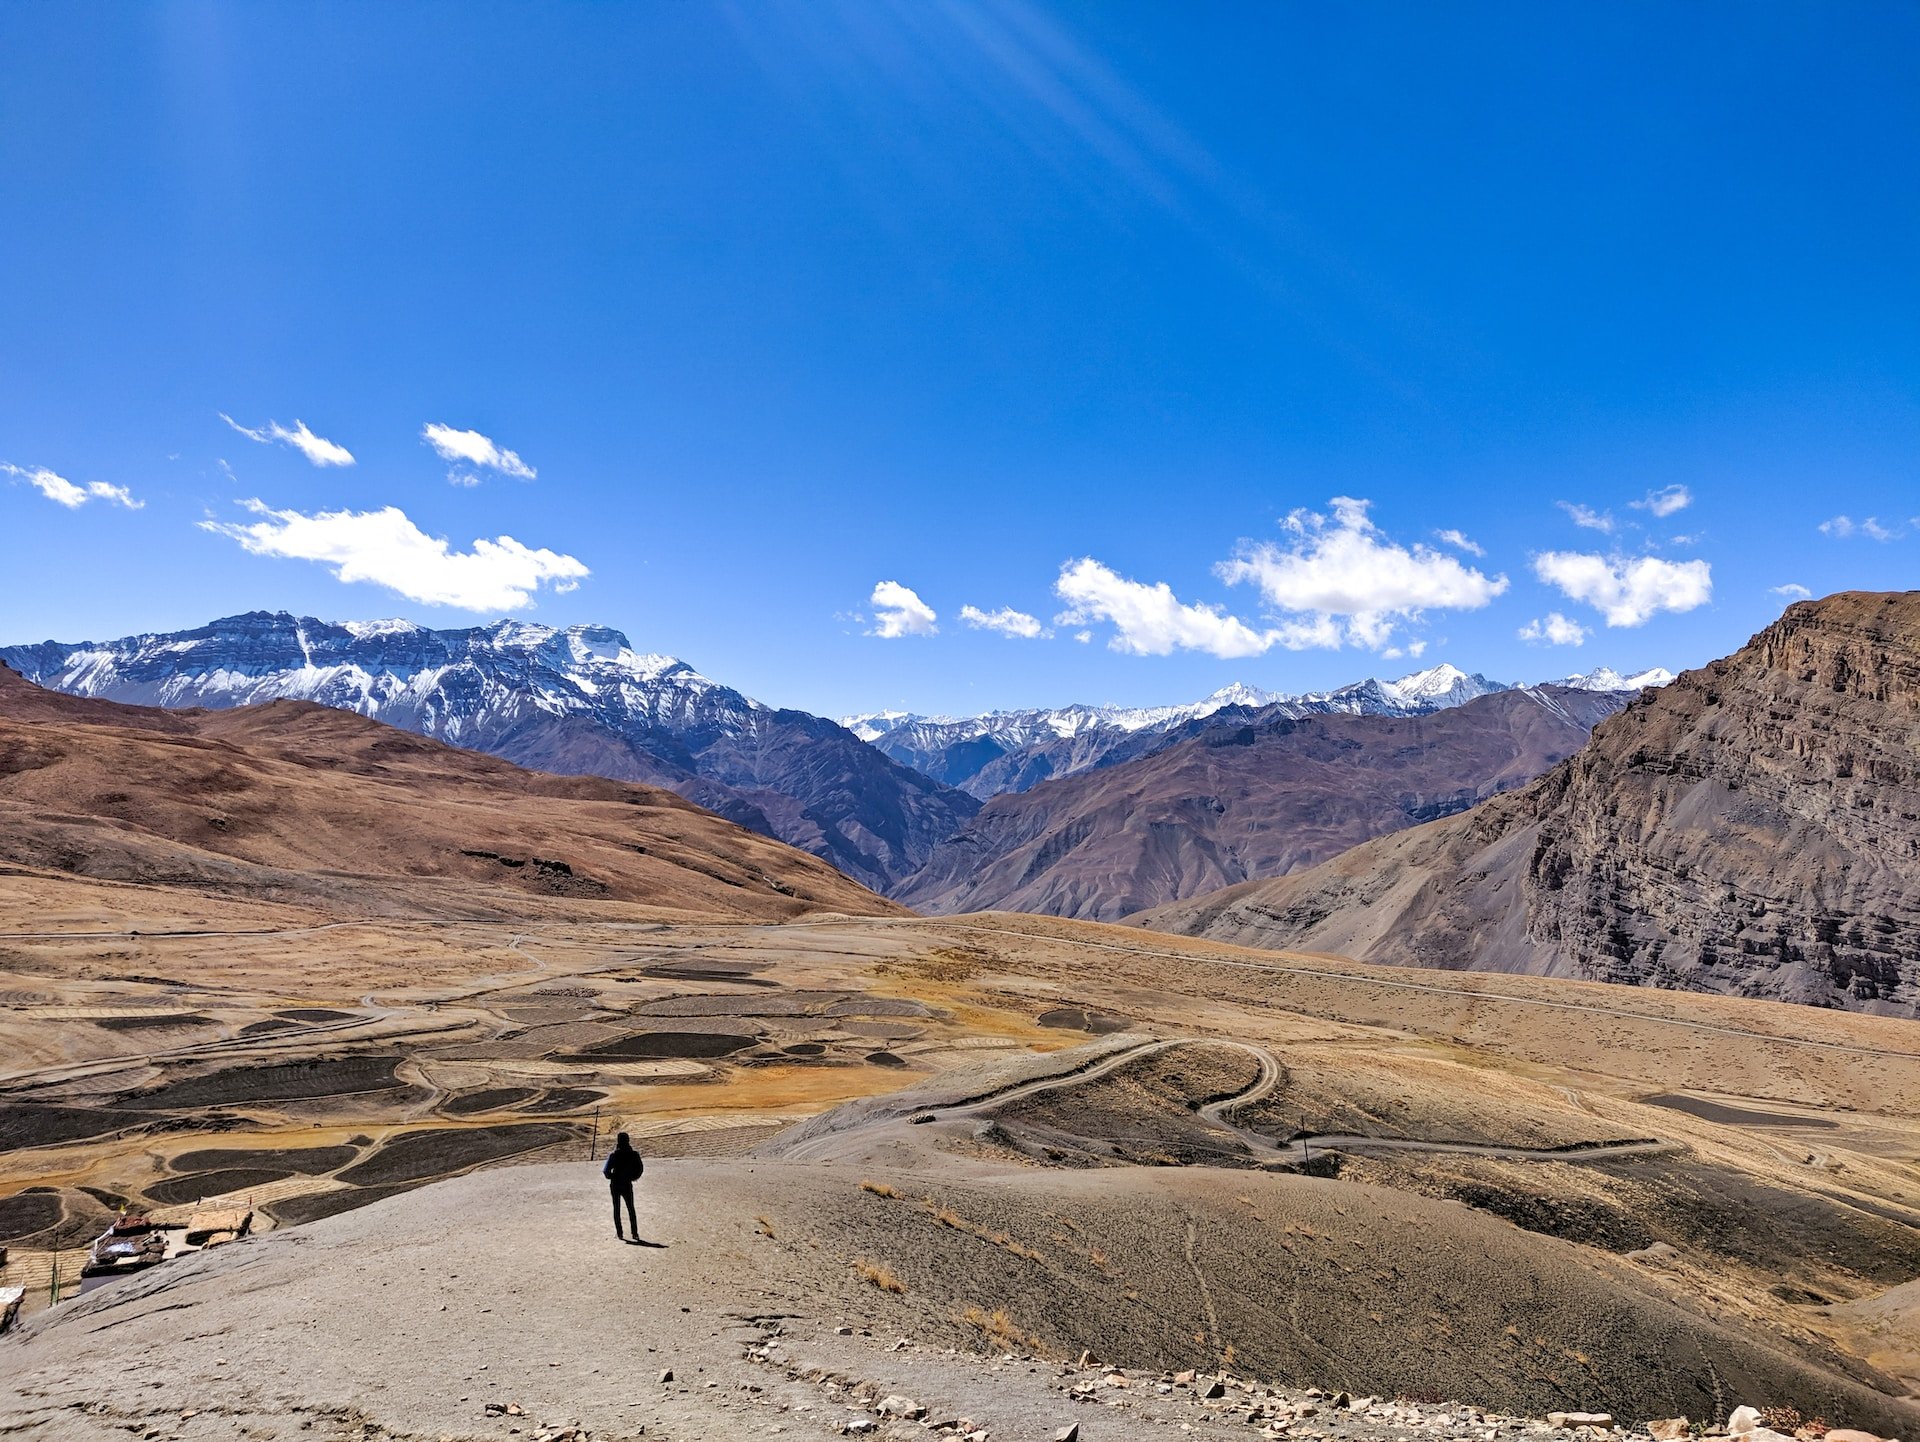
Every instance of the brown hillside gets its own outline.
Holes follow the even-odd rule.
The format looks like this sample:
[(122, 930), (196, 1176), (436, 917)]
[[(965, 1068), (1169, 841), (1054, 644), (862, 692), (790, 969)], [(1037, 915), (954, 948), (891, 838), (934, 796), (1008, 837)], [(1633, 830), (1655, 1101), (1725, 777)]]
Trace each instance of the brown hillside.
[(102, 880), (181, 886), (232, 896), (313, 904), (341, 914), (467, 914), (525, 910), (542, 897), (623, 903), (705, 915), (780, 921), (815, 909), (883, 915), (897, 910), (814, 858), (721, 820), (662, 790), (640, 785), (537, 773), (330, 708), (288, 701), (221, 712), (173, 712), (70, 697), (39, 688), (0, 667), (0, 857), (17, 866)]

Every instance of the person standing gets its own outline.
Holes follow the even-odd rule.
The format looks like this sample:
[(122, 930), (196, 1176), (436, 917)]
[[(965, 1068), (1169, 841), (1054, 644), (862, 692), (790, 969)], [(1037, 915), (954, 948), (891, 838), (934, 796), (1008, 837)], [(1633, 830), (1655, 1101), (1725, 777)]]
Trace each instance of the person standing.
[(603, 1166), (603, 1174), (610, 1186), (616, 1236), (626, 1239), (621, 1229), (621, 1208), (624, 1203), (628, 1226), (634, 1240), (639, 1241), (634, 1202), (633, 1183), (643, 1175), (644, 1161), (632, 1145), (628, 1134), (621, 1131)]

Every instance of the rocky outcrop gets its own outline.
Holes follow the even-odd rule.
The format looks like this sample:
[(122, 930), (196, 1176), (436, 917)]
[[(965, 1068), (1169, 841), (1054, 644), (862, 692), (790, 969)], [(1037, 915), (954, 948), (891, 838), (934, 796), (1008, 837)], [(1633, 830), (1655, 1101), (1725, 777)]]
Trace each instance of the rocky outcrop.
[(1233, 708), (1187, 724), (1135, 758), (992, 799), (966, 828), (936, 847), (926, 866), (893, 893), (911, 907), (938, 914), (1002, 908), (1105, 921), (1251, 878), (1272, 877), (1315, 865), (1364, 840), (1457, 812), (1532, 779), (1582, 746), (1594, 724), (1624, 703), (1624, 694), (1553, 688), (1503, 690), (1421, 716), (1297, 714), (1283, 704), (1255, 713)]
[(1849, 593), (1795, 605), (1739, 652), (1640, 697), (1596, 729), (1588, 747), (1526, 788), (1461, 816), (1369, 843), (1311, 871), (1150, 911), (1134, 919), (1150, 926), (1265, 946), (1337, 950), (1369, 960), (1447, 968), (1503, 970), (1779, 999), (1920, 1016), (1920, 593)]

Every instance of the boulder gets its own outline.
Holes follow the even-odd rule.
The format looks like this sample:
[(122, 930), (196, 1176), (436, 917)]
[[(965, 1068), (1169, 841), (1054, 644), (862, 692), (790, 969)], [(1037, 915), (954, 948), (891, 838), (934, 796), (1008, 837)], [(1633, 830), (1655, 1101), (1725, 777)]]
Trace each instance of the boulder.
[(1649, 1435), (1657, 1442), (1675, 1442), (1690, 1435), (1691, 1427), (1689, 1420), (1685, 1416), (1649, 1422), (1647, 1428)]

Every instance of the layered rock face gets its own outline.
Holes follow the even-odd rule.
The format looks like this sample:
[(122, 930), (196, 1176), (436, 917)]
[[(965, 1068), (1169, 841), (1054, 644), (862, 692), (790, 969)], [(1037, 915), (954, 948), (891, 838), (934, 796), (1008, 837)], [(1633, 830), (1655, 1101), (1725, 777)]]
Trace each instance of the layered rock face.
[(1795, 605), (1739, 652), (1640, 697), (1595, 730), (1588, 747), (1526, 788), (1463, 815), (1369, 843), (1315, 870), (1143, 913), (1143, 924), (1255, 944), (1337, 950), (1372, 960), (1447, 968), (1516, 971), (1762, 997), (1920, 1016), (1920, 593), (1849, 593)]

